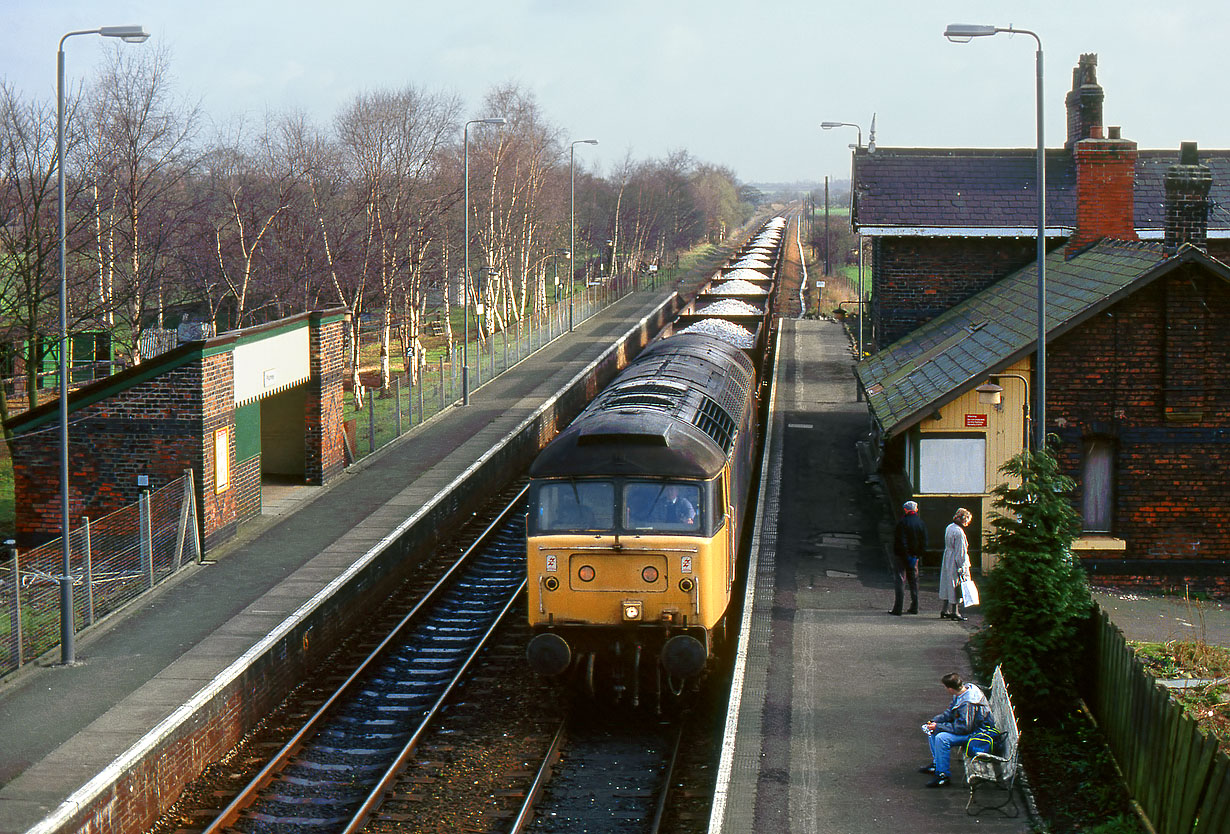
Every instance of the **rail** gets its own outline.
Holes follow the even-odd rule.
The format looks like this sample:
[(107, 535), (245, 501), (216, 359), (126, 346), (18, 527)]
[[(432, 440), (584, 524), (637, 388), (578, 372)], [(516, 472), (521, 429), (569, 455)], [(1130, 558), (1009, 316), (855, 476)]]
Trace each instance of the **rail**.
[[(341, 707), (356, 698), (356, 690), (368, 682), (373, 674), (380, 671), (394, 650), (404, 646), (416, 632), (413, 627), (422, 625), (430, 629), (432, 609), (464, 578), (464, 571), (487, 552), (487, 545), (518, 522), (513, 514), (521, 510), (526, 488), (523, 488), (430, 589), (351, 673), (338, 688), (210, 824), (203, 829), (202, 834), (217, 834), (235, 825), (243, 812), (253, 806), (279, 773), (285, 770), (314, 738), (324, 730)], [(354, 812), (348, 815), (346, 825), (337, 831), (355, 831), (378, 804), (385, 791), (421, 736), (424, 729), (437, 715), (440, 708), (524, 589), (525, 582), (523, 574), (515, 588), (506, 595), (492, 623), (475, 642), (464, 661), (441, 690), (437, 690), (434, 704), (420, 717), (418, 726), (409, 732), (409, 739), (385, 767)]]

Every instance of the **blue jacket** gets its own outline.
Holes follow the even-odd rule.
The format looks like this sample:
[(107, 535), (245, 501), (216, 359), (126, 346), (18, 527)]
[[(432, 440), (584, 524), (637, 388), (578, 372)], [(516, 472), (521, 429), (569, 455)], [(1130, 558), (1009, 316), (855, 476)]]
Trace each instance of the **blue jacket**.
[(982, 691), (975, 684), (966, 684), (964, 690), (955, 696), (947, 709), (931, 719), (936, 725), (935, 732), (945, 732), (960, 736), (967, 736), (984, 727), (994, 727), (994, 720), (988, 700)]

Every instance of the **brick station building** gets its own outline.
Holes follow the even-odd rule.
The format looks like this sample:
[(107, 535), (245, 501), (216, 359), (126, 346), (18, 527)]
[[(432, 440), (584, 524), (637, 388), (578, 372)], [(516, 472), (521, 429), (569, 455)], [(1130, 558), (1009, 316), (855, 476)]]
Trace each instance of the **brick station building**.
[[(262, 477), (307, 484), (324, 484), (343, 470), (342, 402), (344, 367), (344, 309), (303, 314), (183, 345), (115, 375), (71, 392), (68, 401), (70, 509), (74, 527), (83, 516), (96, 518), (135, 502), (144, 489), (155, 490), (192, 471), (199, 510), (200, 537), (206, 551), (234, 535), (239, 524), (260, 514)], [(8, 420), (15, 479), (17, 539), (23, 549), (58, 537), (61, 533), (59, 399)]]
[[(1048, 202), (1054, 188), (1057, 207), (1048, 217), (1047, 296), (1047, 432), (1060, 438), (1055, 450), (1066, 473), (1077, 480), (1084, 531), (1074, 548), (1093, 577), (1157, 587), (1200, 586), (1230, 592), (1230, 518), (1225, 507), (1230, 456), (1230, 270), (1218, 256), (1230, 254), (1230, 225), (1209, 222), (1211, 208), (1230, 197), (1230, 151), (1199, 155), (1193, 142), (1176, 153), (1140, 152), (1134, 143), (1100, 125), (1101, 92), (1092, 81), (1093, 56), (1082, 56), (1068, 100), (1069, 147), (1048, 153)], [(999, 465), (1027, 445), (1037, 335), (1035, 237), (1024, 217), (1036, 208), (1032, 172), (1000, 187), (1016, 202), (1018, 227), (975, 225), (945, 236), (935, 219), (965, 197), (989, 202), (988, 171), (1019, 169), (1025, 151), (952, 151), (954, 163), (928, 194), (949, 190), (950, 206), (935, 208), (926, 199), (898, 208), (901, 220), (913, 218), (915, 234), (877, 236), (875, 274), (877, 335), (892, 340), (857, 368), (871, 408), (885, 472), (899, 474), (931, 523), (935, 542), (958, 504), (972, 509), (985, 532)], [(866, 151), (856, 155), (856, 199), (894, 179), (884, 169), (869, 174)], [(921, 174), (905, 162), (914, 152), (875, 151), (890, 156), (898, 191)], [(990, 382), (1003, 389), (999, 406), (982, 401), (976, 390)], [(976, 207), (964, 206), (970, 224), (980, 214)], [(1005, 213), (986, 210), (991, 222), (1002, 222)], [(928, 151), (928, 161), (943, 157), (943, 151)]]

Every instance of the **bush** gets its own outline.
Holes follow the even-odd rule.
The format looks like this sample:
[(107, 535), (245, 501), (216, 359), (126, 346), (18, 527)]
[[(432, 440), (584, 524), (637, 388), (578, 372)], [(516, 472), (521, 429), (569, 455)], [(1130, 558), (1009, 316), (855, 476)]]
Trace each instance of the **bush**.
[(982, 659), (989, 666), (1002, 664), (1006, 680), (1012, 685), (1013, 700), (1028, 710), (1044, 708), (1047, 703), (1070, 695), (1081, 654), (1078, 630), (1091, 613), (1092, 599), (1082, 570), (1071, 553), (1071, 545), (1080, 529), (1080, 519), (1067, 498), (1075, 483), (1060, 473), (1054, 456), (1048, 451), (1032, 452), (1027, 450), (1011, 458), (999, 471), (1020, 485), (1002, 484), (994, 489), (996, 512), (991, 523), (994, 531), (988, 538), (988, 550), (1000, 559), (989, 575), (983, 609), (987, 627), (979, 637)]

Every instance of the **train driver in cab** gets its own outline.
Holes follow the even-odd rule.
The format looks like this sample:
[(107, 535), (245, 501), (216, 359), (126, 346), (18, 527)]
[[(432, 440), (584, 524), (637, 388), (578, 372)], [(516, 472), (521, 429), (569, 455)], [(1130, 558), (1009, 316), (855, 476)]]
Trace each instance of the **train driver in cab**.
[(657, 509), (657, 520), (665, 523), (682, 525), (690, 528), (696, 526), (697, 516), (696, 508), (687, 498), (680, 494), (679, 487), (671, 485), (666, 487), (663, 498)]

